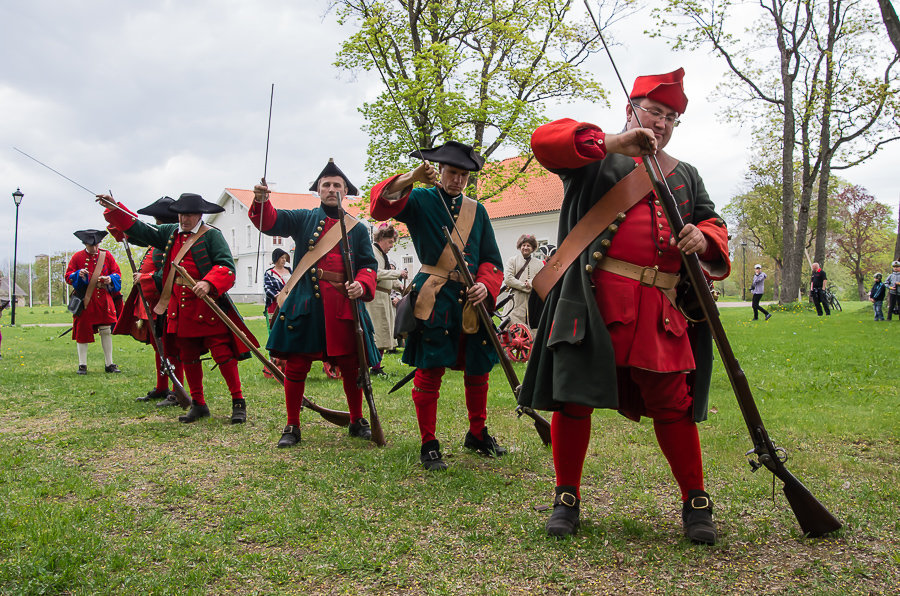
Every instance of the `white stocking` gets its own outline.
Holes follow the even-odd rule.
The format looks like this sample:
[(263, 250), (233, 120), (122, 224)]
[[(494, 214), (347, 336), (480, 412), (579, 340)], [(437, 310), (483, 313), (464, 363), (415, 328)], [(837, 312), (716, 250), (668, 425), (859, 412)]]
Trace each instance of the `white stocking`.
[(88, 343), (76, 343), (77, 352), (79, 365), (84, 366), (88, 365), (87, 364)]
[(107, 325), (105, 326), (100, 326), (98, 329), (100, 336), (101, 344), (107, 366), (113, 365), (112, 349), (111, 327)]

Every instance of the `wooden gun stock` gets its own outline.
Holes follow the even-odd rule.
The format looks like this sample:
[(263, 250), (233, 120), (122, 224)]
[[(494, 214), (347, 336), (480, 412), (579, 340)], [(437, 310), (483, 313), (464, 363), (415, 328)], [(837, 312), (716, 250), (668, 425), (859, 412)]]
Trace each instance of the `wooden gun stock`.
[[(202, 296), (203, 300), (222, 321), (283, 385), (285, 380), (284, 373), (259, 350), (209, 296)], [(350, 422), (350, 416), (348, 412), (332, 410), (319, 406), (304, 396), (303, 405), (318, 413), (327, 421), (338, 426), (348, 426)], [(177, 264), (173, 264), (177, 272), (194, 287), (197, 283), (183, 267)]]

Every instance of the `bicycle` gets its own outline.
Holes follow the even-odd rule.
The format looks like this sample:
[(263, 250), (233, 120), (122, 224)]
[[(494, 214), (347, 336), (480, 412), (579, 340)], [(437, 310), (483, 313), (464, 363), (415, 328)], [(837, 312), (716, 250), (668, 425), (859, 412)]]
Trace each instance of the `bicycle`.
[(824, 290), (826, 303), (827, 302), (832, 310), (843, 311), (839, 300), (830, 289), (826, 287)]

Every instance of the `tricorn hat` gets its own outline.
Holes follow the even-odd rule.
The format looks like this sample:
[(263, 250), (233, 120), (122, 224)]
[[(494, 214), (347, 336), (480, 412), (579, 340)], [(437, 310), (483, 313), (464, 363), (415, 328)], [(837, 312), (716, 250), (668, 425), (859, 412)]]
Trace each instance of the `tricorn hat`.
[(93, 229), (88, 229), (86, 230), (81, 230), (74, 232), (74, 235), (82, 242), (87, 245), (98, 245), (108, 233), (107, 231), (103, 230), (104, 231)]
[(170, 206), (170, 210), (176, 213), (200, 213), (207, 214), (220, 213), (225, 211), (224, 207), (204, 200), (199, 194), (189, 193), (184, 193), (180, 195), (179, 199), (174, 201)]
[(168, 196), (164, 196), (144, 208), (137, 210), (137, 214), (147, 215), (155, 218), (163, 223), (178, 223), (177, 213), (170, 210), (170, 206), (174, 203), (174, 199)]
[(326, 177), (341, 177), (347, 185), (347, 195), (359, 196), (359, 190), (350, 182), (348, 178), (334, 162), (334, 158), (329, 158), (328, 162), (321, 172), (313, 182), (309, 190), (314, 192), (318, 192), (318, 184), (321, 178)]
[(275, 264), (281, 257), (286, 255), (289, 256), (289, 253), (279, 248), (275, 248), (272, 253), (271, 263)]
[(430, 149), (421, 149), (410, 153), (410, 157), (418, 158), (456, 167), (470, 172), (480, 170), (485, 163), (485, 159), (475, 151), (473, 147), (456, 141), (449, 141), (438, 147)]
[(640, 76), (635, 79), (633, 89), (629, 96), (632, 99), (646, 97), (659, 102), (671, 108), (680, 114), (684, 113), (688, 102), (683, 85), (684, 69), (680, 68), (675, 71), (666, 74)]

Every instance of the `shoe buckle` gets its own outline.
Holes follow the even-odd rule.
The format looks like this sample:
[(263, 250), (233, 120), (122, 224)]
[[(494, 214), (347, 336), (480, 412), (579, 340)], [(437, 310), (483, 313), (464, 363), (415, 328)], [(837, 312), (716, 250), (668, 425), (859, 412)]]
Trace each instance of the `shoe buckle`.
[(573, 494), (568, 492), (564, 492), (559, 494), (557, 498), (558, 502), (568, 507), (574, 507), (577, 503), (577, 497)]
[(431, 461), (441, 460), (441, 455), (438, 451), (434, 450), (430, 450), (426, 455), (428, 460)]
[[(711, 509), (711, 504), (710, 499), (706, 496), (696, 496), (691, 499), (690, 504), (691, 508), (696, 510), (705, 509)], [(698, 505), (698, 502), (702, 503), (702, 505)]]

